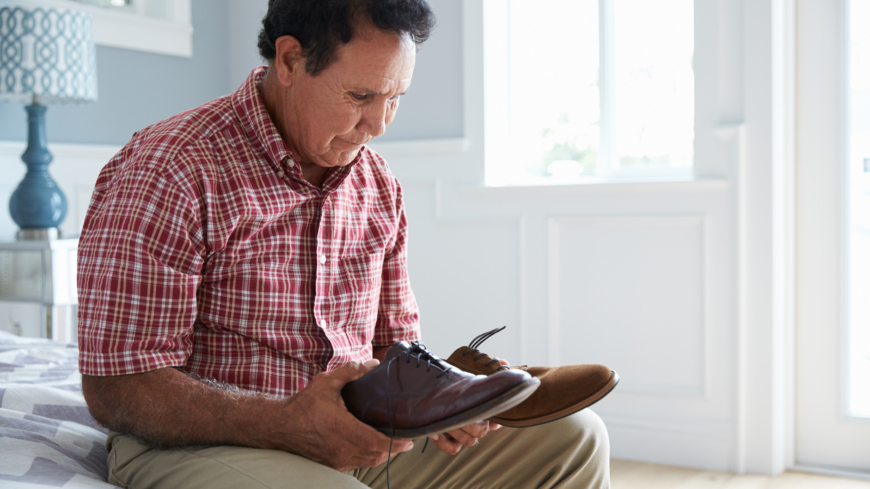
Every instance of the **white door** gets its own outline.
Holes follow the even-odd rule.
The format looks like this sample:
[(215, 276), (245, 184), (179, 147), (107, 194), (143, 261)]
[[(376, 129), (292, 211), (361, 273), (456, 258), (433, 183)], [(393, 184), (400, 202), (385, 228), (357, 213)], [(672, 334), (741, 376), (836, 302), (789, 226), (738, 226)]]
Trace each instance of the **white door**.
[(796, 462), (800, 468), (870, 474), (870, 182), (870, 0), (799, 0), (797, 4), (797, 247)]

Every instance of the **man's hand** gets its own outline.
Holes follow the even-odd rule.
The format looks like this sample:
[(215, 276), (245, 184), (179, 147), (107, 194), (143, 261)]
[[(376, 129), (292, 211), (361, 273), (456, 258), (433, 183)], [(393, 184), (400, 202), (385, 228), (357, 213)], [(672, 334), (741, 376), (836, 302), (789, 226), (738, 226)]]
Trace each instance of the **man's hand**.
[[(278, 398), (245, 392), (230, 386), (222, 388), (215, 382), (203, 382), (170, 367), (139, 374), (99, 377), (83, 375), (83, 389), (90, 411), (99, 423), (113, 430), (134, 435), (160, 448), (189, 445), (233, 445), (285, 450), (296, 453), (341, 471), (384, 463), (388, 457), (391, 439), (359, 421), (346, 410), (340, 392), (345, 384), (362, 376), (379, 362), (371, 360), (365, 364), (351, 363), (334, 371), (317, 375), (307, 387), (290, 398)], [(412, 449), (412, 441), (396, 439), (393, 443), (393, 454)]]
[(429, 438), (439, 449), (451, 455), (457, 455), (463, 446), (472, 447), (476, 445), (479, 439), (486, 435), (490, 429), (490, 421), (483, 420), (446, 433), (433, 435)]
[[(451, 455), (457, 455), (463, 446), (472, 447), (491, 430), (498, 430), (502, 426), (490, 421), (484, 420), (446, 433), (433, 435), (429, 438), (441, 450)], [(503, 359), (498, 359), (501, 364), (510, 367), (509, 362)]]
[(347, 411), (341, 396), (341, 390), (345, 384), (361, 377), (377, 364), (378, 360), (370, 360), (364, 364), (349, 363), (334, 371), (317, 374), (306, 388), (287, 400), (283, 415), (283, 422), (276, 426), (272, 438), (276, 443), (275, 448), (293, 452), (342, 472), (361, 467), (374, 467), (387, 461), (388, 457), (412, 449), (412, 440), (394, 439), (390, 453), (390, 438), (361, 422)]

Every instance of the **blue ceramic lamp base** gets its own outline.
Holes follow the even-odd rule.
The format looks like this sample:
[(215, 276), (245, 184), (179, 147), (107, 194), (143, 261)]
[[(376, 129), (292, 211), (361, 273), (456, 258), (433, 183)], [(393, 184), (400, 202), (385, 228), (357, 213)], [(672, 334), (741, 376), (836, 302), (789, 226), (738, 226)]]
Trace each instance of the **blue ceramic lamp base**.
[(48, 166), (54, 157), (48, 152), (45, 128), (45, 117), (46, 107), (34, 100), (34, 104), (25, 107), (28, 115), (28, 144), (22, 158), (27, 168), (25, 176), (11, 196), (9, 206), (11, 216), (15, 223), (21, 228), (17, 235), (17, 239), (55, 239), (59, 237), (58, 227), (67, 215), (67, 199), (48, 171)]

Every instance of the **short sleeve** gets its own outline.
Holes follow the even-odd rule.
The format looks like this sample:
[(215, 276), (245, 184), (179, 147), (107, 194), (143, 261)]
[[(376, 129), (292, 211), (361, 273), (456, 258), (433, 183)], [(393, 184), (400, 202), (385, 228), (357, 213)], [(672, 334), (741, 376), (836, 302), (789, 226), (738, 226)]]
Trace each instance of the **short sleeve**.
[(184, 365), (191, 353), (193, 328), (197, 313), (196, 293), (204, 263), (204, 249), (197, 207), (177, 186), (152, 168), (117, 168), (111, 162), (100, 175), (80, 239), (78, 261), (79, 327), (80, 369), (83, 374), (95, 376), (135, 374), (165, 367)]
[(401, 188), (398, 186), (396, 207), (398, 219), (397, 235), (392, 249), (385, 256), (383, 267), (379, 307), (374, 336), (372, 342), (372, 346), (390, 346), (399, 341), (411, 341), (420, 339), (419, 310), (414, 295), (410, 286), (407, 264), (407, 222)]

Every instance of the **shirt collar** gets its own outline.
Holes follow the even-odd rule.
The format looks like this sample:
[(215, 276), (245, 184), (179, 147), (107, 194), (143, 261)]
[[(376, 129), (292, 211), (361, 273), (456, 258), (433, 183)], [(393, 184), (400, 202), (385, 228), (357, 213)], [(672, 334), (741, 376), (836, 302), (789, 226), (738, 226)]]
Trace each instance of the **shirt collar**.
[(254, 69), (243, 84), (232, 94), (232, 103), (234, 110), (244, 129), (255, 146), (268, 156), (269, 161), (277, 170), (285, 171), (285, 164), (299, 172), (298, 166), (292, 162), (292, 154), (269, 116), (257, 87), (266, 75), (267, 66), (261, 66)]

